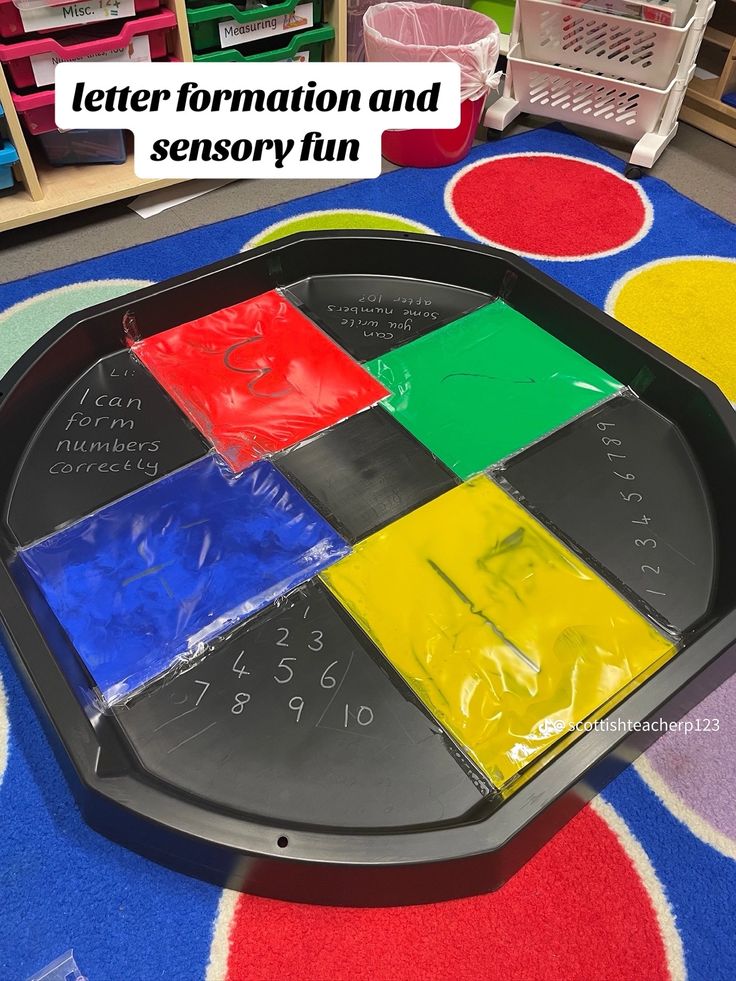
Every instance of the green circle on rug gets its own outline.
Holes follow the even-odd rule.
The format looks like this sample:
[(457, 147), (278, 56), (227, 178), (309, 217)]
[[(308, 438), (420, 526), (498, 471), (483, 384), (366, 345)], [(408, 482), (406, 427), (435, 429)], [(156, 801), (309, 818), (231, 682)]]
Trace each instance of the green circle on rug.
[(266, 244), (295, 233), (309, 231), (354, 229), (400, 231), (436, 235), (435, 231), (427, 226), (399, 215), (379, 211), (355, 209), (336, 209), (315, 211), (299, 214), (270, 225), (254, 237), (246, 244), (245, 248), (252, 248)]
[(136, 279), (110, 279), (89, 281), (66, 285), (31, 297), (17, 303), (0, 313), (0, 377), (43, 335), (67, 316), (93, 305), (98, 304), (150, 285), (152, 281)]

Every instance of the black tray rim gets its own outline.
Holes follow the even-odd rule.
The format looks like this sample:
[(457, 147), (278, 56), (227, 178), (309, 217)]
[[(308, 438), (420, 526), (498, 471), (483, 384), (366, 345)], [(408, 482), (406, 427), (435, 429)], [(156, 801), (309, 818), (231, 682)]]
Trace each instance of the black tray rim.
[[(100, 744), (82, 704), (55, 662), (39, 628), (19, 592), (4, 560), (0, 565), (0, 622), (11, 656), (56, 745), (86, 819), (104, 833), (163, 862), (215, 881), (261, 894), (307, 901), (345, 902), (346, 889), (352, 901), (384, 905), (384, 884), (390, 881), (396, 901), (420, 902), (491, 889), (500, 884), (563, 824), (654, 740), (639, 733), (593, 731), (573, 743), (485, 819), (454, 827), (368, 834), (278, 826), (219, 813), (164, 787), (124, 766), (101, 765)], [(299, 233), (70, 315), (35, 343), (0, 381), (0, 432), (3, 403), (33, 366), (39, 356), (80, 323), (103, 313), (124, 313), (138, 301), (211, 276), (225, 269), (244, 266), (268, 253), (278, 269), (280, 253), (306, 241), (316, 249), (327, 240), (344, 240), (344, 244), (403, 240), (500, 259), (581, 311), (601, 328), (671, 369), (701, 390), (736, 445), (736, 412), (715, 384), (644, 339), (516, 255), (471, 242), (413, 233), (352, 230)], [(612, 723), (679, 718), (733, 671), (734, 656), (716, 661), (736, 643), (736, 609), (709, 627), (687, 648), (686, 657), (677, 655), (605, 717)], [(297, 866), (321, 870), (323, 885), (316, 889), (306, 885), (302, 874), (291, 871)], [(446, 882), (434, 890), (418, 867), (427, 865)], [(406, 889), (393, 873), (416, 871)], [(170, 833), (177, 835), (181, 845), (171, 849)], [(389, 879), (373, 876), (375, 871), (389, 873)], [(354, 875), (359, 869), (369, 872), (366, 878)], [(481, 859), (473, 872), (467, 863)], [(131, 834), (120, 826), (131, 821)]]

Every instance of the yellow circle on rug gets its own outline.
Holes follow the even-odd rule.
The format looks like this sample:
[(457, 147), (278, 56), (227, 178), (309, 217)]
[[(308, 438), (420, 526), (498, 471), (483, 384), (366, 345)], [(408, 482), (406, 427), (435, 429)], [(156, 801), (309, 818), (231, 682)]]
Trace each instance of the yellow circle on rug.
[(244, 248), (254, 248), (295, 233), (307, 231), (357, 229), (374, 230), (382, 230), (436, 234), (433, 229), (421, 223), (393, 213), (363, 209), (334, 209), (300, 213), (268, 226), (250, 240)]
[(626, 325), (715, 382), (730, 400), (736, 400), (736, 332), (732, 329), (736, 319), (736, 259), (698, 256), (662, 259), (631, 271), (616, 283), (610, 292), (606, 304), (606, 311)]

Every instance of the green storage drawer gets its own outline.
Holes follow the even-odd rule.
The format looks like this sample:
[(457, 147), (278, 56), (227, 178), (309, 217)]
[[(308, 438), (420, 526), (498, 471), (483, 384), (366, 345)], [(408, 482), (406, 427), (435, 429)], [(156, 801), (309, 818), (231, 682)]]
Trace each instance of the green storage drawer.
[(283, 0), (283, 2), (264, 8), (245, 9), (228, 2), (187, 9), (187, 14), (193, 50), (197, 54), (239, 46), (250, 42), (279, 37), (297, 31), (303, 31), (321, 23), (323, 0)]
[(510, 34), (512, 29), (515, 6), (515, 0), (475, 0), (470, 4), (470, 9), (488, 16), (496, 22), (501, 33)]
[(324, 44), (335, 39), (335, 29), (329, 25), (324, 25), (319, 27), (301, 32), (293, 36), (287, 45), (260, 50), (264, 42), (247, 44), (241, 47), (225, 48), (205, 54), (194, 55), (194, 60), (200, 62), (284, 62), (299, 61), (322, 62)]

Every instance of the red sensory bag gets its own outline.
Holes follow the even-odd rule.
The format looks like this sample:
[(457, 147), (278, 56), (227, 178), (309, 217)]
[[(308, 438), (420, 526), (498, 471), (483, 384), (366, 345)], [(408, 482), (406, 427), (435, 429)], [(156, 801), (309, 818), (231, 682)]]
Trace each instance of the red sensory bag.
[(388, 394), (384, 387), (278, 293), (273, 291), (138, 341), (133, 346), (133, 351), (236, 472), (263, 456), (282, 450), (376, 403)]

